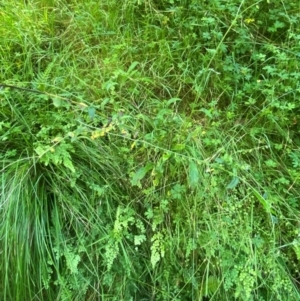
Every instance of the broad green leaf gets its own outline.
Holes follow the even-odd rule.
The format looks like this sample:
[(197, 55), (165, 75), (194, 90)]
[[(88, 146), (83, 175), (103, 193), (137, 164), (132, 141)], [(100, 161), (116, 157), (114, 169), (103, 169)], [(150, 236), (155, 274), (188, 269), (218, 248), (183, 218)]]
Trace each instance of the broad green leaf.
[(203, 108), (199, 110), (202, 111), (205, 115), (211, 119), (212, 117), (213, 119), (213, 116), (210, 110)]
[(131, 67), (129, 67), (127, 72), (130, 73), (131, 73), (131, 70), (132, 72), (135, 68), (139, 63), (140, 62), (135, 61), (129, 66)]
[(96, 109), (93, 107), (89, 107), (88, 110), (88, 114), (91, 119), (93, 119), (95, 117)]
[(40, 156), (41, 156), (45, 153), (45, 149), (43, 147), (39, 146), (38, 145), (35, 149), (35, 152)]
[(234, 176), (236, 177), (233, 177), (232, 181), (228, 184), (226, 188), (229, 189), (233, 189), (238, 185), (240, 181), (238, 177)]
[(171, 156), (171, 153), (167, 152), (164, 152), (162, 156), (162, 161), (164, 162), (168, 160)]
[(273, 209), (272, 208), (272, 204), (266, 199), (262, 196), (261, 195), (254, 187), (250, 187), (254, 195), (259, 201), (263, 206), (267, 213), (272, 213), (270, 212), (274, 213)]
[(271, 214), (271, 220), (273, 224), (278, 224), (278, 218), (275, 216)]
[(51, 100), (53, 101), (53, 105), (58, 108), (59, 107), (63, 106), (62, 105), (62, 100), (59, 98), (55, 97)]
[(199, 173), (197, 165), (194, 161), (190, 161), (189, 166), (189, 170), (188, 179), (190, 187), (192, 188), (196, 187), (199, 182)]
[(136, 172), (133, 175), (131, 181), (132, 186), (137, 186), (141, 188), (141, 184), (140, 182), (145, 176), (147, 172), (153, 168), (153, 163), (148, 163), (146, 166), (142, 167)]
[(184, 144), (177, 144), (171, 148), (173, 149), (171, 150), (177, 151), (185, 149), (186, 145)]
[(176, 101), (181, 101), (181, 99), (179, 98), (172, 98), (167, 101), (167, 106), (168, 106), (172, 104), (178, 102)]

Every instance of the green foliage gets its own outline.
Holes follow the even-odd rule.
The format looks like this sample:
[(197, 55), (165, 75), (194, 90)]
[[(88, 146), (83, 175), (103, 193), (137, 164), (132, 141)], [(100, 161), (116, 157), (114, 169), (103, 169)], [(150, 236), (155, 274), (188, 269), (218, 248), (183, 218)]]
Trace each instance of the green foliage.
[(1, 172), (0, 215), (0, 300), (163, 300), (244, 300), (248, 301), (299, 300), (299, 168), (300, 164), (299, 145), (299, 4), (295, 1), (230, 1), (140, 0), (112, 1), (13, 1), (3, 0), (0, 5), (0, 168)]

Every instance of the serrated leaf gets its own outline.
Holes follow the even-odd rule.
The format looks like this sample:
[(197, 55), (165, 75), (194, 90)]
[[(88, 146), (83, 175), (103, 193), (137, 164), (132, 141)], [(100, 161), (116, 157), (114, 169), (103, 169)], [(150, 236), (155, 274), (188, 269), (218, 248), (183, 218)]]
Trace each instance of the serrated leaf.
[(189, 166), (189, 170), (188, 179), (190, 187), (192, 188), (196, 187), (197, 184), (199, 184), (199, 171), (197, 165), (194, 161), (190, 161)]
[(146, 242), (146, 237), (143, 233), (142, 235), (135, 235), (134, 238), (134, 245), (137, 246), (141, 245), (145, 240)]
[(233, 189), (238, 185), (240, 181), (238, 177), (234, 176), (236, 177), (233, 177), (232, 181), (228, 184), (226, 188), (229, 189)]
[(69, 158), (65, 157), (63, 159), (63, 165), (68, 168), (73, 172), (75, 172), (75, 169), (73, 165), (71, 160)]
[(276, 166), (277, 168), (277, 162), (273, 161), (275, 160), (268, 159), (270, 160), (265, 161), (266, 166), (275, 168)]

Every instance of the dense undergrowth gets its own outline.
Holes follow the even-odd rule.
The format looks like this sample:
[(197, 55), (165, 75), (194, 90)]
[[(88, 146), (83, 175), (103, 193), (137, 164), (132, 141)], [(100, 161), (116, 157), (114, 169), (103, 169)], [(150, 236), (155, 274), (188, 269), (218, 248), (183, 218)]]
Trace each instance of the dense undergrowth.
[(0, 209), (0, 299), (7, 301), (42, 300), (111, 300), (140, 301), (231, 300), (252, 301), (299, 300), (300, 223), (299, 188), (300, 166), (299, 103), (300, 9), (298, 1), (184, 0), (150, 0), (100, 1), (60, 0), (20, 1), (2, 0), (0, 15), (0, 145), (1, 192)]

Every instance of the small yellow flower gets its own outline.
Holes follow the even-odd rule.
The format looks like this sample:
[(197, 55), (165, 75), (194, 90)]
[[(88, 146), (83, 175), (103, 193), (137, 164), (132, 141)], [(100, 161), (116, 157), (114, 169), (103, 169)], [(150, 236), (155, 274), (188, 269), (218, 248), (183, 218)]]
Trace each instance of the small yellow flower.
[(249, 24), (255, 22), (255, 19), (251, 18), (246, 18), (245, 21), (246, 24)]

